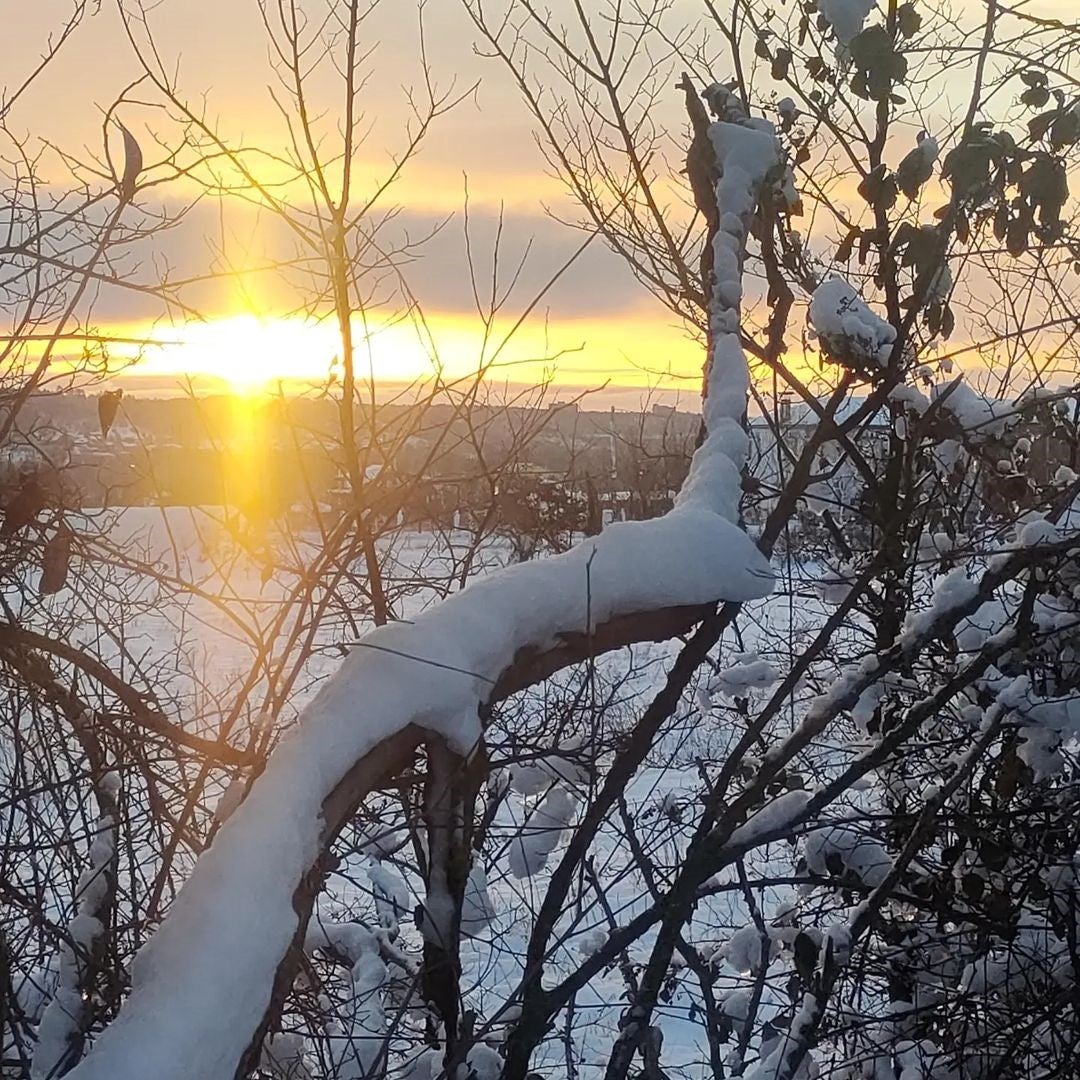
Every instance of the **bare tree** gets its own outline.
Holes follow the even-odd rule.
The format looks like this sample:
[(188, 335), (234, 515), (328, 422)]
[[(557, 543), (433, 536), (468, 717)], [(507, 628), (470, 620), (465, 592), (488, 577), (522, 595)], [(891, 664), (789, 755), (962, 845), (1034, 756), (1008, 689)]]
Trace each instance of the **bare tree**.
[[(372, 595), (368, 630), (243, 791), (137, 958), (132, 989), (75, 1073), (86, 1077), (292, 1075), (437, 1077), (634, 1076), (1072, 1076), (1076, 1061), (1076, 580), (1075, 204), (1068, 187), (1080, 135), (1073, 68), (1077, 28), (990, 2), (960, 17), (919, 4), (801, 6), (789, 15), (703, 3), (700, 26), (666, 4), (573, 6), (564, 26), (526, 0), (491, 7), (465, 0), (485, 49), (512, 73), (549, 157), (582, 211), (577, 226), (602, 236), (658, 298), (700, 331), (706, 354), (702, 433), (672, 510), (654, 521), (616, 523), (564, 553), (490, 572), (409, 621), (385, 621)], [(299, 163), (332, 227), (317, 243), (340, 278), (342, 193), (312, 157)], [(341, 535), (376, 538), (385, 509), (355, 486)], [(287, 3), (270, 14), (285, 72), (308, 26)], [(334, 40), (351, 57), (361, 8), (330, 6)], [(326, 289), (346, 341), (357, 299), (351, 270), (342, 290)], [(226, 149), (192, 111), (180, 112), (204, 158)], [(178, 92), (162, 75), (156, 87), (178, 109)], [(374, 591), (378, 549), (359, 588)]]

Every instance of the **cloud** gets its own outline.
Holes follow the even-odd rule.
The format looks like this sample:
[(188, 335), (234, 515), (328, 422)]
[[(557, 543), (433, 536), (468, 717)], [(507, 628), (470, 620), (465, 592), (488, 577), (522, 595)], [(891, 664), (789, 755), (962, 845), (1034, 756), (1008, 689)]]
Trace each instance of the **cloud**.
[[(399, 309), (405, 290), (425, 309), (476, 315), (477, 297), (485, 309), (490, 303), (493, 279), (505, 312), (520, 312), (544, 292), (538, 310), (554, 318), (609, 318), (640, 311), (647, 294), (622, 261), (599, 237), (573, 259), (587, 235), (550, 218), (541, 211), (505, 210), (502, 214), (488, 205), (469, 206), (467, 239), (465, 210), (446, 213), (401, 208), (385, 218), (373, 217), (372, 234), (381, 254), (359, 249), (357, 263), (372, 268), (359, 279), (366, 302)], [(164, 304), (142, 288), (187, 281), (176, 292), (184, 304), (208, 317), (247, 312), (259, 315), (281, 315), (308, 306), (325, 287), (326, 263), (309, 249), (299, 248), (287, 226), (273, 214), (236, 203), (224, 209), (208, 198), (189, 210), (176, 228), (161, 231), (116, 259), (114, 267), (132, 285), (100, 283), (94, 290), (93, 322), (145, 321), (169, 316)]]

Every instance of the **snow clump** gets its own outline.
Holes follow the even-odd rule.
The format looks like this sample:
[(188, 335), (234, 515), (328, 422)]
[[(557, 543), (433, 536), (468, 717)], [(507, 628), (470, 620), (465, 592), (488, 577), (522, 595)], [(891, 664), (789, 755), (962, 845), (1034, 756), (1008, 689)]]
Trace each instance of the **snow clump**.
[(874, 0), (819, 0), (819, 11), (826, 22), (831, 28), (839, 44), (847, 47), (861, 31), (867, 18), (874, 6)]
[(816, 875), (827, 876), (842, 876), (845, 871), (853, 875), (864, 884), (872, 888), (884, 881), (892, 867), (892, 860), (881, 844), (846, 825), (838, 825), (821, 829), (810, 834), (805, 842), (804, 855), (809, 870)]
[(717, 673), (710, 687), (710, 692), (719, 692), (729, 697), (744, 696), (750, 689), (765, 689), (779, 681), (780, 675), (771, 664), (755, 655), (748, 655), (733, 665)]
[(811, 325), (818, 335), (826, 355), (835, 362), (850, 364), (862, 368), (884, 367), (888, 362), (896, 337), (896, 328), (875, 314), (850, 285), (840, 278), (831, 278), (817, 287), (811, 300), (808, 317)]
[(556, 786), (549, 791), (532, 812), (510, 849), (509, 862), (511, 873), (518, 878), (530, 877), (543, 869), (549, 856), (559, 844), (576, 811), (576, 799), (564, 788)]

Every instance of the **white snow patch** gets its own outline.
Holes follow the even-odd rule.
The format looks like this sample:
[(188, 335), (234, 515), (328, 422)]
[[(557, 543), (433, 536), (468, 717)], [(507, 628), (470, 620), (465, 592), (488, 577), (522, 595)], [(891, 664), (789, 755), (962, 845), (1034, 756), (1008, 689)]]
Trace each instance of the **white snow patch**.
[(831, 28), (839, 43), (846, 46), (862, 31), (865, 21), (874, 6), (874, 0), (819, 0), (819, 10)]
[(820, 284), (812, 296), (808, 316), (811, 325), (819, 336), (828, 356), (838, 362), (848, 362), (864, 367), (884, 366), (888, 361), (896, 336), (895, 328), (873, 312), (852, 287), (844, 280), (834, 277)]
[(764, 835), (789, 828), (805, 807), (811, 796), (810, 792), (803, 790), (794, 790), (785, 793), (767, 803), (744, 823), (733, 831), (729, 839), (728, 844), (739, 846), (755, 844)]

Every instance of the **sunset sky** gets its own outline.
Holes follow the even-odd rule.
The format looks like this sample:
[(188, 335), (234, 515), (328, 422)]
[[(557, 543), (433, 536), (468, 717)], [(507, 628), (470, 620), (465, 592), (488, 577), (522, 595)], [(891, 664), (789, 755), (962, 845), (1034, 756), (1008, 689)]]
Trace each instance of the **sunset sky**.
[[(527, 243), (532, 245), (521, 284), (507, 308), (506, 326), (580, 242), (580, 235), (552, 221), (545, 210), (566, 208), (560, 185), (550, 176), (532, 135), (530, 120), (499, 64), (475, 56), (475, 33), (456, 0), (428, 3), (425, 16), (428, 57), (437, 83), (465, 89), (477, 81), (477, 91), (437, 124), (387, 201), (402, 208), (394, 226), (420, 236), (442, 222), (442, 227), (407, 270), (410, 288), (419, 301), (441, 360), (453, 372), (476, 364), (479, 324), (464, 267), (462, 210), (468, 176), (470, 214), (482, 264), (502, 204), (506, 216), (502, 265), (516, 264)], [(513, 382), (531, 382), (549, 372), (565, 390), (610, 384), (604, 400), (635, 406), (648, 386), (696, 397), (701, 349), (632, 278), (617, 258), (596, 242), (552, 289), (505, 354), (509, 365), (492, 373)], [(130, 292), (102, 291), (93, 312), (97, 326), (135, 338), (152, 337), (170, 343), (146, 353), (135, 376), (126, 376), (131, 389), (161, 390), (175, 387), (184, 375), (215, 378), (242, 389), (279, 377), (313, 378), (325, 371), (335, 351), (333, 330), (281, 319), (295, 303), (267, 274), (240, 274), (199, 288), (196, 306), (207, 322), (161, 322), (161, 309)], [(232, 142), (282, 149), (287, 135), (270, 94), (265, 38), (256, 0), (163, 0), (151, 15), (157, 43), (190, 101), (205, 98), (207, 113)], [(102, 111), (139, 73), (112, 1), (86, 21), (45, 76), (18, 103), (8, 123), (14, 132), (88, 154), (100, 154)], [(417, 15), (413, 3), (385, 0), (368, 29), (378, 46), (362, 101), (371, 123), (360, 166), (374, 182), (401, 144), (406, 115), (403, 88), (419, 82)], [(161, 242), (155, 255), (182, 275), (202, 273), (211, 260), (237, 270), (256, 265), (272, 251), (277, 226), (253, 210), (232, 206), (223, 229), (219, 203), (205, 199)], [(0, 62), (8, 87), (19, 84), (71, 7), (71, 0), (36, 0), (5, 23)], [(380, 380), (411, 380), (430, 372), (431, 352), (411, 327), (399, 324), (381, 329), (364, 361)], [(160, 110), (128, 104), (121, 113), (151, 156), (154, 133), (164, 130)], [(1071, 0), (1046, 0), (1042, 9), (1064, 13)], [(181, 183), (169, 192), (178, 201), (189, 195)], [(701, 10), (692, 0), (678, 0), (689, 14)], [(680, 115), (678, 95), (672, 92), (672, 117)]]
[[(581, 236), (549, 220), (545, 208), (560, 206), (561, 186), (546, 173), (526, 115), (499, 67), (473, 55), (474, 32), (457, 3), (441, 0), (424, 11), (429, 62), (440, 86), (465, 88), (480, 80), (475, 93), (435, 124), (420, 153), (396, 184), (386, 204), (401, 207), (396, 225), (418, 236), (442, 226), (408, 270), (408, 284), (420, 303), (441, 362), (452, 372), (475, 368), (480, 325), (464, 270), (463, 208), (466, 180), (477, 259), (483, 266), (501, 206), (505, 211), (502, 264), (516, 265), (528, 243), (531, 247), (524, 275), (506, 310), (506, 326), (579, 244)], [(611, 384), (629, 388), (628, 405), (641, 401), (641, 388), (656, 385), (697, 396), (701, 352), (678, 325), (634, 283), (619, 261), (596, 243), (551, 291), (505, 353), (508, 366), (492, 371), (492, 378), (526, 383), (550, 374), (567, 390)], [(132, 338), (153, 337), (172, 343), (145, 353), (129, 388), (160, 390), (176, 386), (183, 375), (220, 377), (241, 388), (279, 377), (317, 377), (326, 371), (335, 349), (334, 329), (279, 320), (292, 301), (264, 273), (221, 282), (199, 291), (197, 306), (208, 322), (173, 325), (160, 321), (161, 309), (130, 293), (104, 290), (95, 301), (96, 325)], [(151, 16), (159, 47), (180, 69), (179, 83), (193, 101), (205, 94), (208, 113), (232, 142), (284, 148), (286, 133), (271, 97), (264, 32), (255, 0), (165, 0)], [(56, 62), (18, 103), (10, 122), (14, 132), (100, 156), (102, 111), (139, 72), (113, 4), (108, 2), (79, 28)], [(400, 145), (406, 116), (403, 88), (419, 82), (418, 17), (414, 4), (386, 1), (368, 25), (379, 43), (362, 101), (373, 123), (360, 159), (373, 180), (382, 176)], [(217, 201), (206, 200), (158, 246), (178, 276), (204, 272), (213, 249), (223, 248), (231, 268), (258, 263), (279, 227), (265, 216), (233, 204), (223, 239)], [(23, 8), (0, 42), (0, 61), (9, 87), (20, 82), (72, 6), (68, 0), (44, 0)], [(410, 326), (396, 325), (376, 334), (368, 362), (381, 380), (411, 380), (431, 371), (430, 350)], [(157, 110), (127, 105), (121, 113), (150, 156), (162, 123)]]

